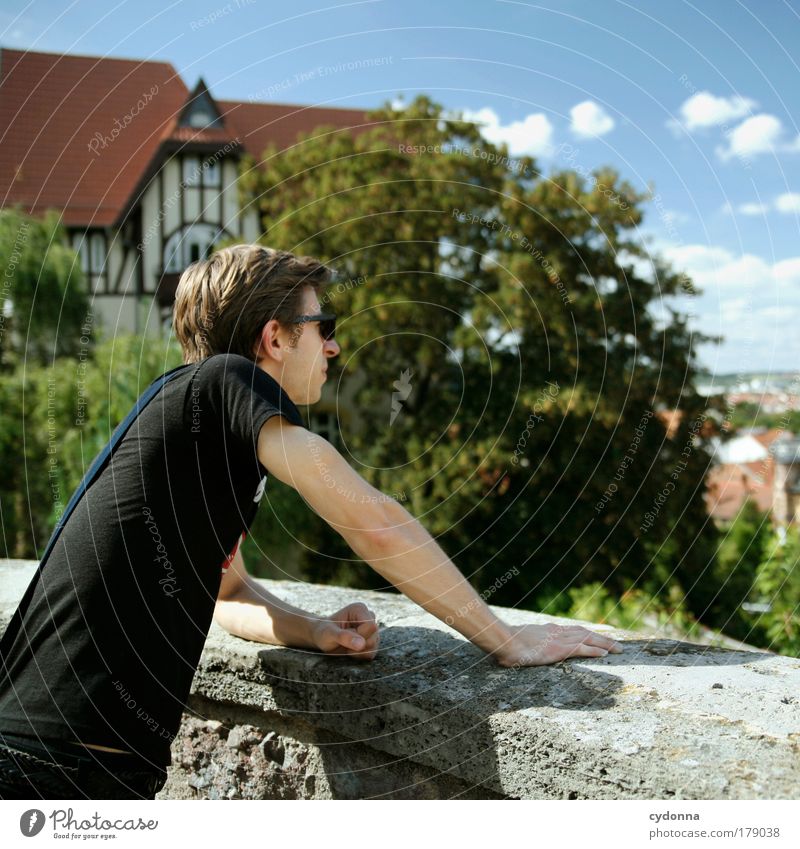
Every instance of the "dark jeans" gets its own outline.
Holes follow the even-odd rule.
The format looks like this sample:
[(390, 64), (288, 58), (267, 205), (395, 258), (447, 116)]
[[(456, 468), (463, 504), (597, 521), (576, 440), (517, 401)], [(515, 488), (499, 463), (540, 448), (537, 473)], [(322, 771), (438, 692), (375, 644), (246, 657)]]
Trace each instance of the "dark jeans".
[(74, 745), (74, 754), (69, 744), (49, 744), (33, 739), (0, 734), (0, 799), (153, 799), (167, 779), (166, 770), (144, 763), (131, 755), (90, 750)]

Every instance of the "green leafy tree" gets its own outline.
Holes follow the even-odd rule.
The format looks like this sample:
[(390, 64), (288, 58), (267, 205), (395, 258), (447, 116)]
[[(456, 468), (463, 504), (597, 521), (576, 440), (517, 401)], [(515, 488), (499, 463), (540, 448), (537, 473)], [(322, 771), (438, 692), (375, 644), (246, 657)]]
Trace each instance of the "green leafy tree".
[[(686, 590), (690, 608), (716, 558), (716, 535), (702, 503), (707, 463), (705, 401), (695, 390), (697, 341), (683, 316), (667, 307), (665, 320), (654, 317), (657, 301), (693, 291), (690, 283), (635, 240), (647, 199), (607, 168), (584, 177), (569, 169), (544, 176), (530, 157), (510, 158), (507, 148), (484, 141), (478, 128), (421, 95), (403, 111), (384, 108), (369, 115), (371, 126), (356, 133), (321, 127), (287, 150), (267, 149), (260, 168), (252, 158), (243, 162), (242, 191), (259, 201), (265, 244), (325, 258), (342, 273), (322, 302), (344, 317), (337, 335), (344, 347), (338, 370), (329, 372), (329, 383), (354, 386), (354, 426), (342, 429), (345, 450), (355, 468), (385, 493), (396, 493), (479, 588), (498, 585), (492, 603), (531, 606), (538, 594), (598, 580), (617, 593), (640, 583), (657, 592), (673, 585)], [(307, 577), (381, 583), (367, 569), (341, 560), (352, 555), (320, 521), (301, 532)], [(497, 582), (512, 566), (520, 569), (513, 581)], [(661, 418), (678, 410), (669, 428)]]
[(25, 362), (0, 375), (0, 469), (0, 517), (2, 521), (2, 557), (35, 558), (40, 556), (58, 519), (88, 467), (139, 396), (154, 378), (181, 362), (180, 351), (174, 343), (136, 336), (121, 335), (107, 340), (98, 333), (95, 347), (74, 358), (60, 357), (49, 366)]
[(773, 537), (773, 531), (768, 513), (761, 511), (751, 499), (747, 499), (729, 526), (721, 539), (717, 561), (708, 589), (708, 610), (705, 619), (708, 624), (734, 637), (747, 641), (753, 641), (752, 623), (742, 607), (750, 598), (759, 567), (766, 556)]
[(0, 362), (8, 366), (23, 359), (44, 362), (58, 356), (77, 354), (81, 347), (82, 327), (86, 320), (89, 304), (84, 276), (74, 251), (66, 245), (65, 235), (57, 212), (49, 212), (41, 219), (29, 217), (15, 209), (2, 209), (0, 213), (0, 264), (5, 272), (2, 281), (2, 314), (0, 320)]
[(763, 645), (771, 650), (796, 657), (800, 655), (800, 530), (791, 526), (785, 533), (784, 541), (777, 533), (769, 540), (765, 557), (757, 572), (753, 594), (754, 600), (767, 606), (767, 610), (755, 618), (754, 629), (763, 629), (764, 635)]

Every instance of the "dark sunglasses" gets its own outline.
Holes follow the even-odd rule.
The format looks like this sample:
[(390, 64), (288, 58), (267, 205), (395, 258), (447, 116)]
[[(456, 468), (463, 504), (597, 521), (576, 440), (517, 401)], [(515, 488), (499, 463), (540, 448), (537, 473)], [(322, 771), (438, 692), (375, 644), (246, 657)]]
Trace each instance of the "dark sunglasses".
[(335, 334), (337, 315), (330, 313), (318, 313), (320, 314), (298, 316), (294, 320), (295, 324), (318, 321), (320, 326), (320, 333), (323, 339), (328, 340), (334, 339)]

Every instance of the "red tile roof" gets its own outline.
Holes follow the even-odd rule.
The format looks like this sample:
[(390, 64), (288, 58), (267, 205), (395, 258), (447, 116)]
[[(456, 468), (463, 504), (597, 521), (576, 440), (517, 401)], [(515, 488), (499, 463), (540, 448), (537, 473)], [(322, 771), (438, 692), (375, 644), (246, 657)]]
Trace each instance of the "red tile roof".
[(764, 461), (736, 464), (723, 464), (712, 466), (707, 475), (706, 505), (709, 512), (716, 520), (729, 521), (736, 516), (747, 498), (752, 498), (761, 511), (771, 511), (773, 502), (773, 492), (775, 467), (773, 458), (769, 457)]
[(0, 203), (4, 206), (20, 202), (27, 213), (38, 214), (50, 206), (63, 210), (66, 225), (112, 225), (158, 148), (162, 132), (185, 101), (189, 91), (169, 63), (2, 50), (0, 57)]
[(245, 149), (260, 161), (265, 148), (272, 142), (282, 149), (294, 144), (300, 132), (307, 132), (315, 127), (325, 124), (357, 134), (370, 126), (363, 111), (359, 110), (280, 104), (258, 103), (216, 100), (227, 126), (235, 131)]
[(759, 433), (753, 433), (752, 436), (762, 445), (766, 448), (769, 448), (776, 439), (786, 439), (791, 438), (793, 434), (779, 428), (771, 428), (767, 430)]
[(35, 215), (51, 207), (63, 210), (64, 224), (75, 226), (108, 226), (117, 223), (123, 213), (136, 199), (144, 175), (158, 163), (167, 145), (174, 149), (187, 144), (220, 145), (237, 136), (243, 148), (258, 158), (271, 140), (283, 148), (295, 142), (298, 133), (325, 123), (357, 132), (366, 119), (362, 110), (216, 100), (226, 127), (201, 130), (176, 125), (190, 92), (171, 64), (162, 62), (27, 52), (4, 49), (0, 51), (0, 207), (20, 203), (25, 211)]

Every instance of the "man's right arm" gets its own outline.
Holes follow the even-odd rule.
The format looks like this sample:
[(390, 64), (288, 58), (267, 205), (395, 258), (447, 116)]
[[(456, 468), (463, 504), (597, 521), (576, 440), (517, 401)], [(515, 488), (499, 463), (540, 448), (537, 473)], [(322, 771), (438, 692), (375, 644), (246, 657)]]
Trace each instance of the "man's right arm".
[(260, 462), (272, 474), (298, 491), (311, 508), (342, 536), (354, 552), (408, 597), (441, 620), (450, 625), (505, 666), (550, 663), (575, 655), (600, 656), (616, 649), (614, 641), (580, 627), (540, 626), (510, 627), (496, 616), (419, 522), (401, 505), (366, 482), (325, 439), (303, 428), (292, 425), (279, 416), (275, 416), (263, 425), (259, 435), (258, 452)]

